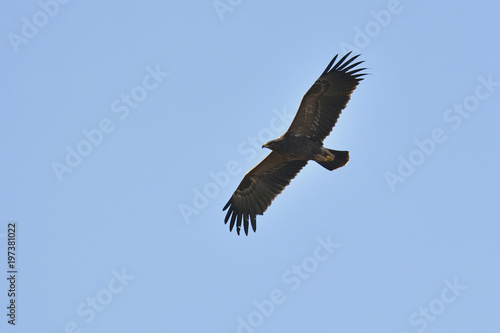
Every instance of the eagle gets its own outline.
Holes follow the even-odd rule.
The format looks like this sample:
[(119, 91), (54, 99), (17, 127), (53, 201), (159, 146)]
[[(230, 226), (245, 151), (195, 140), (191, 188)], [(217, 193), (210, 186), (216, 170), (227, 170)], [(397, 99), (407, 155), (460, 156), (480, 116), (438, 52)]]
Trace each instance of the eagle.
[(363, 61), (354, 62), (360, 55), (350, 57), (351, 51), (337, 61), (338, 53), (332, 60), (321, 75), (303, 97), (298, 110), (288, 130), (280, 137), (266, 143), (261, 147), (272, 150), (270, 154), (246, 174), (234, 193), (222, 210), (228, 210), (224, 220), (225, 224), (230, 221), (228, 230), (232, 231), (235, 225), (238, 236), (242, 225), (247, 236), (250, 225), (256, 232), (256, 215), (262, 215), (275, 199), (310, 160), (315, 161), (325, 168), (331, 171), (344, 166), (349, 160), (349, 152), (330, 149), (323, 147), (323, 142), (332, 130), (342, 111), (346, 106), (352, 93), (366, 73), (361, 72), (367, 69), (358, 67)]

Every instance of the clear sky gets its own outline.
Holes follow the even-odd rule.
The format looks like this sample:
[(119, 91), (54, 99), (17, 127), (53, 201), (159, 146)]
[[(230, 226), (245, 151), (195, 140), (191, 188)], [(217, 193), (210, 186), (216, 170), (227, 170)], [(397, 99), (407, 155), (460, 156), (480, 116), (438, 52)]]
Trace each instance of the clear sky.
[[(494, 2), (420, 1), (261, 1), (232, 0), (119, 2), (34, 0), (4, 3), (0, 21), (2, 113), (0, 144), (2, 148), (0, 218), (0, 332), (394, 332), (499, 332), (500, 284), (499, 166), (500, 46), (498, 39), (500, 6)], [(244, 237), (229, 232), (222, 208), (247, 172), (270, 152), (259, 145), (284, 133), (302, 97), (336, 53), (349, 52), (360, 53), (370, 74), (358, 87), (324, 146), (350, 152), (350, 163), (332, 173), (313, 163), (307, 165), (257, 222), (257, 232)], [(15, 224), (14, 269), (8, 269), (9, 224)], [(11, 300), (15, 306), (15, 327), (8, 323)]]

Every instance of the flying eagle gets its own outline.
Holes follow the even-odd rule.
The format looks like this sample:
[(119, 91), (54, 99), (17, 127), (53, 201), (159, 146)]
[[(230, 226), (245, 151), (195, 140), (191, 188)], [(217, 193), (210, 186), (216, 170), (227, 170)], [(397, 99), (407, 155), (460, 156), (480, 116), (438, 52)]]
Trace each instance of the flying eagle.
[(279, 138), (265, 143), (262, 147), (268, 148), (273, 151), (256, 166), (247, 173), (223, 209), (228, 209), (224, 222), (230, 221), (229, 228), (231, 232), (236, 224), (236, 230), (239, 236), (242, 223), (247, 236), (250, 222), (252, 229), (256, 232), (256, 215), (262, 215), (274, 200), (309, 161), (313, 160), (330, 171), (344, 166), (349, 160), (349, 152), (329, 149), (323, 147), (323, 141), (330, 133), (342, 111), (346, 106), (353, 91), (366, 73), (359, 73), (367, 68), (355, 68), (364, 61), (353, 62), (359, 55), (346, 59), (351, 55), (351, 51), (335, 63), (338, 54), (333, 59), (322, 74), (303, 97), (296, 115), (287, 131)]

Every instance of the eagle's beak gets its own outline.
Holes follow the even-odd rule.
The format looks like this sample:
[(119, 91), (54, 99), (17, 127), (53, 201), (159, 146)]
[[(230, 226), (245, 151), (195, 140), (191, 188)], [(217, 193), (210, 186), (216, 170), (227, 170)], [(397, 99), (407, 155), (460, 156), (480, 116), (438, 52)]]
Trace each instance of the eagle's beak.
[(266, 143), (262, 145), (262, 148), (269, 148), (267, 144), (268, 143)]

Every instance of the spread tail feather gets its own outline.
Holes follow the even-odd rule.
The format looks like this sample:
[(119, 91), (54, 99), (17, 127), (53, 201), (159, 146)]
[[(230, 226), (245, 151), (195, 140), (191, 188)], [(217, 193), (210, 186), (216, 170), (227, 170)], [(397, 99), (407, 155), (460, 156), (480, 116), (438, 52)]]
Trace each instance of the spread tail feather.
[(347, 151), (340, 151), (329, 149), (328, 149), (330, 153), (334, 155), (335, 157), (333, 161), (322, 162), (318, 162), (320, 165), (327, 169), (331, 171), (344, 166), (345, 165), (346, 165), (349, 160), (349, 152)]

